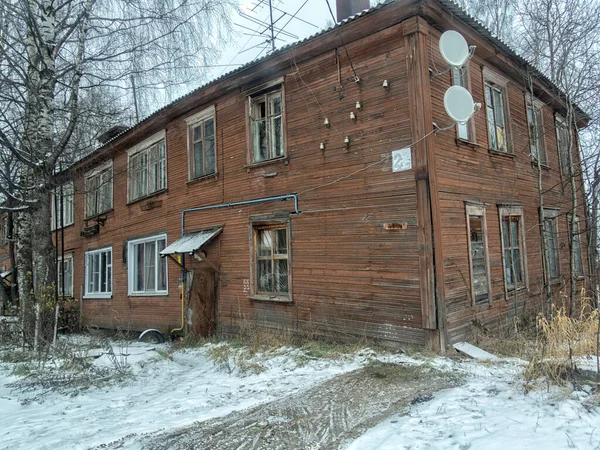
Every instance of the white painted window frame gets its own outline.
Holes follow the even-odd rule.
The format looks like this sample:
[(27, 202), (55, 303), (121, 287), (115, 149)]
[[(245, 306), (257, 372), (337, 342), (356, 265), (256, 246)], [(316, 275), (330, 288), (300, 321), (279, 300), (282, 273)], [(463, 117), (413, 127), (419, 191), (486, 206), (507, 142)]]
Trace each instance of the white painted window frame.
[(168, 295), (169, 286), (168, 279), (168, 264), (167, 260), (159, 255), (158, 247), (156, 247), (155, 254), (156, 261), (155, 268), (155, 279), (158, 284), (158, 263), (164, 261), (165, 267), (165, 281), (166, 287), (164, 290), (144, 291), (138, 291), (134, 290), (135, 270), (137, 262), (134, 257), (134, 245), (165, 239), (165, 247), (168, 245), (167, 234), (165, 233), (154, 235), (127, 241), (128, 291), (128, 296), (135, 296), (145, 297), (154, 296), (163, 296)]
[[(127, 200), (129, 204), (167, 190), (168, 186), (168, 153), (166, 135), (166, 130), (163, 129), (127, 150)], [(164, 141), (165, 156), (164, 165), (164, 186), (152, 192), (146, 192), (145, 195), (132, 198), (132, 166), (131, 159), (137, 155), (150, 149), (154, 145), (160, 142), (161, 140)], [(147, 157), (147, 165), (149, 161)], [(148, 178), (145, 182), (148, 183)]]
[[(74, 222), (74, 183), (71, 181), (62, 185), (63, 195), (63, 201), (64, 211), (61, 210), (60, 199), (61, 186), (56, 189), (56, 192), (52, 192), (51, 197), (51, 231), (72, 225)], [(64, 224), (57, 226), (57, 217), (54, 216), (57, 210), (62, 217)], [(70, 214), (65, 214), (65, 211), (70, 212)], [(55, 203), (58, 202), (58, 205)]]
[[(85, 252), (84, 261), (84, 299), (106, 299), (112, 297), (112, 292), (114, 273), (114, 255), (113, 250), (111, 245), (107, 247), (99, 248), (100, 249), (89, 250)], [(98, 291), (90, 292), (88, 291), (89, 283), (89, 274), (88, 270), (89, 258), (96, 254), (99, 254), (110, 251), (111, 255), (110, 274), (110, 291), (104, 292)], [(108, 263), (104, 270), (108, 269)]]

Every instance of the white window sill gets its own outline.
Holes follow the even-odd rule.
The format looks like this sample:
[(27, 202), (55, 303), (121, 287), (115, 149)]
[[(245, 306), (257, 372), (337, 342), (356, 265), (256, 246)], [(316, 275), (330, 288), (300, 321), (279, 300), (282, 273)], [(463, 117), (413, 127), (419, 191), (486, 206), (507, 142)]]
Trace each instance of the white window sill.
[(151, 292), (132, 292), (128, 293), (128, 296), (133, 297), (152, 297), (167, 296), (169, 295), (168, 291), (153, 291)]
[(290, 297), (284, 296), (273, 296), (266, 294), (256, 294), (248, 297), (250, 300), (261, 301), (265, 301), (279, 303), (292, 303), (292, 301)]
[(91, 293), (89, 294), (85, 294), (83, 297), (83, 299), (108, 299), (112, 298), (112, 293)]

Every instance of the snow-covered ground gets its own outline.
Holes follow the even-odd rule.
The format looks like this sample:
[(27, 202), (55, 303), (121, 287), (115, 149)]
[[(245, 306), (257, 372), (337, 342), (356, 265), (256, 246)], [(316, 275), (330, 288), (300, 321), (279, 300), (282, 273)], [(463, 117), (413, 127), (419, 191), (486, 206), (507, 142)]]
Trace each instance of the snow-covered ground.
[[(164, 357), (165, 346), (136, 343), (127, 348), (128, 360), (133, 369), (133, 376), (122, 382), (80, 391), (74, 396), (51, 391), (42, 396), (43, 401), (24, 402), (40, 392), (21, 392), (6, 386), (18, 380), (10, 372), (11, 363), (0, 363), (0, 449), (87, 449), (112, 442), (126, 436), (170, 430), (238, 411), (306, 390), (334, 377), (365, 365), (375, 354), (369, 350), (335, 358), (315, 358), (297, 349), (287, 349), (251, 360), (262, 366), (262, 373), (241, 372), (235, 368), (217, 364), (209, 356), (211, 345), (193, 349), (180, 350)], [(376, 357), (389, 362), (416, 363), (427, 362), (437, 368), (463, 374), (465, 385), (435, 394), (432, 400), (412, 405), (407, 415), (389, 418), (370, 430), (350, 445), (348, 449), (508, 449), (561, 449), (565, 448), (592, 449), (600, 448), (600, 408), (585, 405), (590, 395), (583, 390), (570, 393), (541, 390), (525, 393), (521, 376), (523, 365), (521, 361), (501, 359), (493, 362), (439, 358), (429, 359), (380, 354)], [(104, 355), (95, 362), (110, 365)]]

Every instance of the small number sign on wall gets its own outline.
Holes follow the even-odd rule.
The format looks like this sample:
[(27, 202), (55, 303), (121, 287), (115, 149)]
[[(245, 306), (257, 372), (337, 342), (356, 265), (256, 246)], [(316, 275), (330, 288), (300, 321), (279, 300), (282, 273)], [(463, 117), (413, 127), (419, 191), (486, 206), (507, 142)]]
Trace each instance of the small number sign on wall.
[(244, 279), (243, 282), (243, 292), (250, 292), (250, 280), (248, 279)]
[(392, 168), (393, 172), (399, 172), (409, 170), (412, 168), (411, 152), (411, 148), (410, 147), (392, 151)]

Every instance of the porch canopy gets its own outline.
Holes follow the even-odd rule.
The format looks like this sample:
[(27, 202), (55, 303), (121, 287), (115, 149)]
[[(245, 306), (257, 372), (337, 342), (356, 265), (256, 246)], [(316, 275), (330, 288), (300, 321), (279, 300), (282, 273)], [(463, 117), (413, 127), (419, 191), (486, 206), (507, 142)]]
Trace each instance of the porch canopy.
[(162, 257), (167, 256), (171, 256), (177, 253), (183, 254), (187, 253), (192, 254), (207, 244), (218, 235), (222, 232), (222, 228), (220, 227), (207, 230), (186, 234), (181, 237), (161, 251), (160, 254)]

